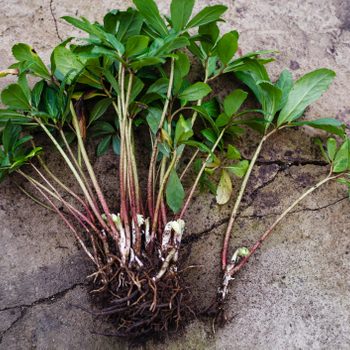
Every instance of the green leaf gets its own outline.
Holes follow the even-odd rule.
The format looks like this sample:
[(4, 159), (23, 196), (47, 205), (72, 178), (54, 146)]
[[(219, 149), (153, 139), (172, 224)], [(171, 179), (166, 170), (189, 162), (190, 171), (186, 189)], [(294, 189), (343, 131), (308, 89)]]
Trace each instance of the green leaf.
[(127, 40), (126, 45), (125, 56), (128, 57), (136, 55), (142, 53), (148, 46), (149, 40), (151, 39), (147, 36), (141, 35), (136, 35), (131, 37)]
[(201, 46), (208, 56), (210, 56), (217, 41), (220, 31), (218, 27), (216, 22), (212, 22), (205, 25), (203, 25), (199, 27), (198, 32), (200, 35), (200, 40)]
[(287, 101), (288, 96), (293, 86), (293, 80), (291, 72), (287, 70), (283, 70), (278, 79), (275, 85), (278, 88), (282, 91), (282, 97), (278, 110), (280, 110), (283, 108)]
[(0, 127), (4, 126), (9, 120), (13, 124), (17, 124), (24, 125), (32, 122), (32, 121), (31, 117), (27, 117), (22, 114), (10, 109), (0, 109)]
[(215, 121), (216, 126), (219, 128), (224, 127), (231, 121), (232, 117), (233, 116), (229, 116), (225, 113), (221, 113)]
[(216, 195), (216, 200), (219, 205), (223, 205), (227, 203), (229, 201), (232, 194), (232, 182), (230, 177), (227, 171), (223, 170), (222, 169), (220, 180), (217, 188)]
[(115, 154), (120, 155), (120, 139), (118, 135), (114, 135), (112, 141), (112, 147)]
[(138, 10), (142, 14), (149, 26), (159, 34), (162, 36), (166, 36), (168, 34), (168, 30), (165, 24), (165, 23), (161, 17), (157, 6), (154, 0), (133, 0), (133, 2)]
[(180, 93), (178, 97), (183, 100), (190, 101), (195, 101), (203, 98), (209, 94), (212, 91), (209, 85), (205, 83), (201, 82), (198, 82), (190, 86)]
[(94, 137), (96, 137), (108, 135), (116, 133), (114, 128), (110, 123), (103, 121), (97, 121), (91, 128), (91, 132)]
[(193, 135), (193, 133), (191, 119), (185, 120), (182, 114), (180, 116), (176, 124), (175, 133), (175, 137), (174, 144), (176, 145), (180, 144), (185, 141), (188, 141)]
[(107, 69), (106, 68), (103, 72), (104, 76), (108, 81), (111, 85), (113, 89), (117, 95), (120, 95), (120, 89), (117, 81), (112, 73)]
[(45, 109), (48, 115), (53, 118), (57, 118), (59, 114), (58, 99), (58, 91), (54, 88), (50, 86), (46, 86), (44, 90), (44, 103)]
[(40, 102), (42, 92), (45, 84), (43, 80), (35, 84), (34, 88), (32, 90), (31, 96), (33, 104), (36, 107), (38, 107)]
[(186, 25), (192, 13), (193, 8), (195, 1), (196, 0), (172, 0), (170, 9), (171, 15), (171, 20), (173, 28), (178, 32), (182, 30)]
[(265, 118), (268, 122), (272, 122), (279, 107), (281, 103), (282, 97), (282, 91), (271, 83), (267, 81), (261, 81), (263, 82), (258, 82), (258, 86), (261, 88), (261, 92), (262, 108), (264, 112), (265, 116)]
[(189, 72), (190, 68), (190, 61), (187, 55), (180, 51), (175, 54), (177, 54), (177, 58), (175, 62), (174, 73), (174, 79), (173, 88), (174, 94), (177, 94), (181, 87), (183, 83), (183, 78), (187, 76)]
[(90, 125), (91, 124), (101, 117), (107, 110), (113, 101), (113, 99), (111, 98), (106, 98), (97, 102), (94, 106), (90, 113), (89, 124)]
[(167, 78), (161, 78), (156, 81), (148, 88), (147, 93), (147, 94), (154, 93), (158, 94), (162, 96), (165, 96), (167, 92), (169, 83), (169, 79)]
[(327, 154), (330, 160), (333, 161), (337, 150), (337, 143), (335, 139), (333, 138), (329, 138), (327, 141)]
[(107, 14), (104, 18), (104, 27), (106, 31), (112, 34), (116, 34), (117, 39), (121, 42), (125, 42), (129, 37), (140, 34), (141, 29), (143, 22), (143, 17), (136, 9), (130, 8), (124, 11), (113, 10)]
[(218, 21), (223, 13), (227, 10), (227, 7), (222, 5), (216, 5), (212, 6), (209, 6), (200, 11), (198, 14), (193, 17), (187, 25), (186, 28), (190, 28), (198, 26), (200, 26), (213, 22)]
[(203, 103), (202, 104), (201, 106), (205, 109), (210, 116), (214, 118), (215, 117), (220, 113), (220, 107), (218, 102), (216, 98), (214, 98), (210, 100)]
[(227, 115), (231, 117), (232, 116), (237, 112), (243, 103), (246, 99), (248, 95), (248, 93), (240, 89), (237, 89), (225, 97), (224, 102), (224, 110), (226, 114)]
[(217, 135), (216, 135), (215, 131), (209, 128), (202, 130), (201, 133), (207, 140), (214, 144), (215, 143), (217, 139)]
[(308, 106), (319, 98), (328, 88), (335, 76), (335, 73), (331, 70), (322, 68), (308, 73), (296, 81), (296, 82), (290, 92), (285, 106), (281, 110), (278, 120), (278, 126), (292, 121), (301, 116), (307, 106)]
[(341, 146), (337, 152), (333, 163), (333, 172), (336, 173), (340, 173), (350, 169), (350, 141), (348, 138)]
[(228, 64), (235, 54), (238, 48), (238, 33), (236, 32), (231, 32), (224, 34), (220, 39), (217, 44), (217, 53), (220, 59), (224, 65)]
[(345, 127), (342, 122), (339, 121), (333, 118), (321, 118), (319, 119), (310, 121), (306, 121), (294, 122), (289, 125), (294, 126), (302, 126), (306, 125), (315, 128), (320, 129), (339, 136), (344, 136), (345, 132)]
[[(144, 85), (144, 84), (141, 79), (140, 79), (136, 76), (134, 76), (132, 83), (132, 87), (131, 91), (130, 98), (129, 102), (133, 102), (137, 97), (143, 89)], [(127, 88), (129, 80), (130, 76), (128, 75), (126, 79), (125, 85)], [(124, 92), (127, 93), (127, 91)]]
[(31, 104), (22, 88), (19, 84), (9, 84), (1, 93), (1, 97), (2, 103), (14, 109), (28, 110), (31, 109)]
[(180, 180), (175, 170), (172, 170), (169, 177), (166, 187), (166, 200), (167, 204), (170, 208), (175, 214), (179, 212), (183, 205), (184, 198), (185, 196), (185, 192)]
[(241, 157), (241, 155), (238, 149), (234, 146), (230, 144), (229, 143), (226, 155), (227, 158), (233, 160), (239, 160)]
[(96, 154), (98, 156), (100, 156), (106, 153), (109, 147), (112, 140), (112, 135), (107, 135), (109, 136), (104, 137), (100, 142), (97, 147)]
[(245, 160), (243, 160), (234, 165), (228, 167), (226, 168), (233, 172), (236, 176), (240, 178), (244, 177), (245, 174), (249, 166), (249, 161)]
[(28, 63), (28, 69), (35, 75), (45, 79), (50, 79), (50, 74), (47, 68), (41, 59), (32, 47), (26, 44), (22, 43), (15, 44), (12, 49), (12, 52), (14, 56), (18, 61)]
[(164, 63), (164, 59), (157, 57), (147, 57), (143, 59), (141, 59), (130, 64), (130, 67), (135, 70), (135, 71), (147, 66), (156, 65), (162, 63)]
[(69, 16), (63, 16), (62, 19), (64, 20), (75, 27), (81, 30), (90, 34), (94, 34), (94, 29), (93, 31), (92, 27), (91, 23), (86, 20), (82, 19), (84, 20), (79, 19)]
[(210, 148), (208, 147), (203, 143), (196, 141), (190, 140), (188, 141), (184, 141), (183, 144), (193, 147), (197, 148), (202, 152), (210, 154), (212, 154), (212, 152)]
[(161, 109), (153, 107), (152, 107), (148, 109), (148, 114), (146, 118), (148, 124), (151, 130), (154, 135), (157, 133), (161, 119), (162, 111)]
[(2, 143), (4, 150), (5, 153), (12, 151), (13, 145), (17, 142), (19, 135), (21, 131), (21, 127), (17, 125), (12, 125), (9, 121), (2, 132)]
[(68, 73), (70, 77), (66, 80), (68, 84), (72, 83), (77, 74), (78, 74), (84, 69), (84, 65), (78, 57), (72, 52), (68, 49), (61, 46), (57, 46), (54, 50), (52, 54), (56, 69), (54, 73), (56, 75), (57, 73), (65, 77)]

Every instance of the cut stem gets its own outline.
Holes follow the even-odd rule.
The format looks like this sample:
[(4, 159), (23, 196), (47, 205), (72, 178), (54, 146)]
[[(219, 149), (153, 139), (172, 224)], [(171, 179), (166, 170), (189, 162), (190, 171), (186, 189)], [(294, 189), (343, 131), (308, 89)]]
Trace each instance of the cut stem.
[(256, 242), (251, 248), (248, 255), (241, 259), (238, 264), (232, 264), (232, 266), (228, 266), (227, 270), (225, 274), (231, 277), (243, 268), (244, 265), (248, 262), (250, 258), (256, 251), (256, 250), (260, 248), (263, 243), (271, 234), (277, 225), (305, 198), (317, 189), (329, 181), (339, 178), (342, 175), (333, 175), (329, 174), (328, 176), (320, 181), (315, 185), (310, 188), (305, 192), (288, 207), (275, 221), (264, 233)]
[(246, 189), (251, 173), (263, 146), (264, 142), (273, 134), (278, 130), (274, 129), (263, 137), (258, 145), (256, 150), (251, 160), (248, 168), (243, 180), (237, 197), (233, 208), (230, 217), (225, 234), (221, 258), (222, 268), (225, 271), (227, 264), (227, 258), (229, 245), (229, 241), (231, 236), (231, 232), (234, 224), (237, 217), (238, 211)]

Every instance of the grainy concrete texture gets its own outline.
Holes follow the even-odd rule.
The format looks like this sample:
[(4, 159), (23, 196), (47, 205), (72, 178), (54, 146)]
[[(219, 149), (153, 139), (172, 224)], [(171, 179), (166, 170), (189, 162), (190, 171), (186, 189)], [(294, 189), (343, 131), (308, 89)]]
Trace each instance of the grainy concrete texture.
[[(189, 325), (182, 335), (169, 337), (164, 343), (146, 343), (144, 349), (350, 349), (350, 206), (345, 189), (334, 183), (326, 186), (315, 193), (290, 215), (232, 284), (228, 305), (228, 323), (212, 335), (210, 322), (197, 321)], [(85, 276), (90, 272), (85, 258), (56, 216), (35, 205), (18, 191), (13, 183), (17, 178), (1, 184), (0, 192), (0, 350), (41, 349), (125, 349), (129, 346), (115, 339), (95, 334), (103, 326), (102, 321), (72, 305), (89, 305)], [(310, 116), (335, 117), (350, 123), (349, 81), (350, 31), (350, 0), (239, 0), (235, 1), (221, 0), (229, 8), (222, 26), (223, 30), (238, 29), (241, 34), (240, 44), (243, 51), (269, 48), (281, 51), (276, 63), (269, 65), (274, 78), (282, 68), (289, 67), (296, 78), (309, 70), (322, 66), (336, 69), (337, 77), (329, 92), (306, 113)], [(312, 142), (315, 132), (308, 130), (294, 130), (276, 136), (266, 144), (250, 183), (232, 243), (235, 247), (251, 244), (268, 224), (300, 193), (327, 172), (327, 168), (320, 160), (320, 155)], [(63, 15), (82, 15), (90, 19), (100, 19), (108, 9), (128, 6), (129, 2), (118, 0), (50, 0), (0, 0), (0, 66), (5, 67), (11, 63), (10, 48), (17, 41), (30, 43), (48, 61), (50, 51), (60, 39), (75, 32), (58, 18)], [(188, 234), (195, 238), (183, 248), (187, 264), (201, 265), (189, 273), (188, 281), (194, 288), (195, 300), (204, 306), (211, 302), (218, 282), (219, 263), (218, 256), (229, 208), (219, 208), (211, 195), (197, 195), (189, 213)], [(116, 182), (113, 156), (108, 155), (95, 161), (95, 166), (103, 172), (103, 187), (111, 192)], [(232, 86), (230, 79), (226, 78), (214, 84), (222, 97)], [(213, 0), (197, 0), (196, 9), (218, 2)], [(253, 138), (243, 154), (250, 157), (255, 142)], [(54, 157), (50, 161), (53, 168), (60, 169), (61, 162)], [(169, 1), (158, 1), (162, 10), (167, 11)], [(1, 80), (0, 87), (7, 81)]]

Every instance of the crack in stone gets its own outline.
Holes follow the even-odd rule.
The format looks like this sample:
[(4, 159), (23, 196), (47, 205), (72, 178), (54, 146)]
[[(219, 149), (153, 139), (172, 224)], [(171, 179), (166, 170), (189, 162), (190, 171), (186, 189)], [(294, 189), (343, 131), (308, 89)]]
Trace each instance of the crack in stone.
[[(218, 228), (229, 221), (229, 217), (222, 219), (217, 222), (213, 224), (208, 228), (198, 233), (191, 234), (190, 236), (183, 238), (183, 245), (190, 245), (195, 242), (196, 242), (205, 237), (213, 230)], [(317, 211), (321, 210), (326, 209), (343, 201), (350, 197), (346, 196), (327, 204), (323, 206), (315, 208), (305, 208), (293, 211), (287, 215), (291, 215), (306, 211)], [(258, 219), (272, 217), (276, 217), (282, 214), (280, 213), (270, 213), (272, 214), (258, 215), (257, 214), (251, 215), (238, 215), (236, 219)]]
[(36, 300), (30, 304), (24, 304), (7, 307), (0, 309), (0, 312), (11, 310), (18, 308), (30, 308), (35, 306), (38, 305), (46, 303), (49, 304), (53, 303), (62, 298), (70, 291), (75, 289), (77, 287), (86, 285), (86, 283), (84, 282), (78, 282), (65, 289), (62, 290), (48, 297), (40, 298)]
[[(27, 311), (27, 308), (15, 307), (20, 309), (20, 315), (11, 323), (9, 327), (0, 333), (0, 346), (1, 344), (3, 339), (6, 333), (20, 321), (25, 315)], [(0, 310), (0, 311), (4, 311), (2, 310)]]
[(19, 317), (14, 321), (11, 324), (6, 330), (0, 333), (0, 346), (1, 344), (3, 339), (7, 332), (9, 332), (27, 313), (29, 309), (35, 306), (43, 304), (52, 304), (58, 301), (64, 297), (67, 293), (73, 290), (77, 287), (86, 285), (86, 283), (84, 282), (78, 282), (80, 283), (76, 283), (69, 287), (50, 296), (49, 297), (41, 298), (37, 300), (30, 304), (22, 304), (17, 306), (2, 308), (4, 309), (0, 309), (0, 313), (1, 312), (7, 311), (15, 309), (20, 309), (21, 313)]
[(60, 36), (58, 28), (58, 24), (55, 14), (53, 6), (54, 0), (50, 0), (49, 7), (50, 7), (50, 11), (52, 18), (53, 19), (55, 28), (56, 34), (59, 40), (62, 41), (62, 37)]
[(263, 160), (259, 159), (258, 161), (257, 159), (256, 165), (277, 165), (283, 168), (287, 168), (293, 166), (304, 166), (309, 165), (322, 166), (326, 166), (330, 165), (325, 161), (319, 160), (295, 159), (287, 161), (281, 160)]

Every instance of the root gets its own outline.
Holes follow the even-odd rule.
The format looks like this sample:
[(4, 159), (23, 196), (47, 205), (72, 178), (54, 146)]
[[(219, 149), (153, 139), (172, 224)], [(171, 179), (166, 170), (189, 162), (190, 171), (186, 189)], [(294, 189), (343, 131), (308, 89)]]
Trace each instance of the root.
[(107, 286), (101, 286), (102, 281), (98, 283), (92, 296), (100, 307), (98, 311), (92, 313), (93, 315), (100, 316), (108, 320), (113, 326), (113, 332), (104, 335), (115, 336), (130, 339), (134, 341), (141, 337), (148, 336), (153, 336), (163, 334), (171, 330), (176, 330), (180, 327), (196, 313), (190, 308), (191, 296), (189, 290), (185, 287), (182, 279), (175, 269), (168, 269), (162, 273), (161, 278), (154, 278), (162, 271), (163, 264), (147, 261), (142, 268), (137, 269), (123, 266), (122, 267), (116, 259), (114, 265), (110, 266), (109, 273), (110, 279)]

